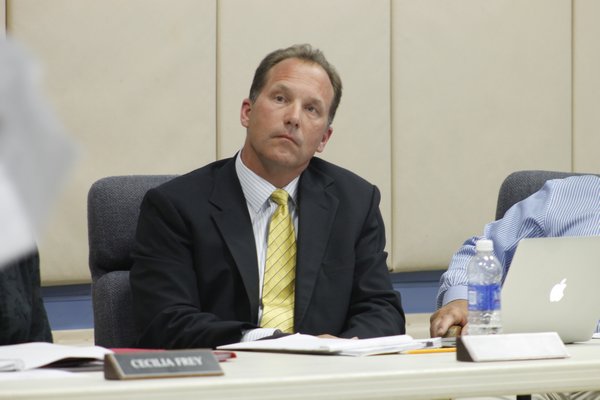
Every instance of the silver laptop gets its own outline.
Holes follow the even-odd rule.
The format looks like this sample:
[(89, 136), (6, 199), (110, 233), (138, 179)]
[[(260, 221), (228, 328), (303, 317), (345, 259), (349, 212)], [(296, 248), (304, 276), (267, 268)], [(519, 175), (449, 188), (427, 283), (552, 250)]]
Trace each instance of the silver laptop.
[(504, 283), (501, 296), (503, 333), (549, 332), (556, 331), (565, 343), (590, 340), (600, 317), (600, 236), (567, 237), (524, 239), (520, 241)]

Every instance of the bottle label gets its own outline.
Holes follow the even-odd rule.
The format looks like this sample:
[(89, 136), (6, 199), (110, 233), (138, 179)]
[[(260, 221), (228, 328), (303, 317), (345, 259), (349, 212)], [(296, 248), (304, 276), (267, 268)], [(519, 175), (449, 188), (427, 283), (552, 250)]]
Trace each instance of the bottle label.
[(499, 284), (494, 284), (490, 285), (469, 285), (468, 294), (468, 307), (469, 311), (495, 311), (500, 310), (500, 294), (501, 288)]

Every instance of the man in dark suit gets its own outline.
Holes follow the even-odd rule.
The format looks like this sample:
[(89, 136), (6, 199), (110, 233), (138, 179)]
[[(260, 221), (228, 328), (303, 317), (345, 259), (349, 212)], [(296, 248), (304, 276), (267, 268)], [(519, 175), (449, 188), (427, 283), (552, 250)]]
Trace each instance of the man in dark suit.
[(288, 195), (289, 220), (294, 228), (296, 255), (292, 257), (294, 278), (291, 282), (291, 332), (352, 338), (365, 338), (405, 333), (405, 320), (399, 296), (392, 288), (386, 264), (384, 225), (379, 210), (380, 195), (377, 188), (351, 172), (314, 157), (315, 152), (322, 152), (333, 131), (331, 124), (341, 97), (342, 86), (339, 76), (320, 51), (304, 44), (271, 52), (260, 64), (255, 74), (248, 99), (242, 101), (240, 120), (247, 132), (243, 148), (234, 158), (217, 161), (147, 192), (141, 207), (131, 279), (136, 322), (141, 332), (138, 345), (143, 347), (180, 348), (214, 347), (278, 334), (280, 326), (266, 323), (263, 315), (268, 304), (264, 294), (270, 219), (278, 206), (269, 196), (277, 189), (284, 189)]

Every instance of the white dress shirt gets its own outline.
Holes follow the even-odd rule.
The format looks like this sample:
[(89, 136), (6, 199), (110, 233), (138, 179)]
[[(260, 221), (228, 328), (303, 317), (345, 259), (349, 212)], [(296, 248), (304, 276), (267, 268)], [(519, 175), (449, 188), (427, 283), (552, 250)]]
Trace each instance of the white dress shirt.
[[(257, 252), (257, 258), (259, 282), (259, 295), (262, 300), (262, 293), (266, 254), (267, 250), (268, 230), (269, 223), (272, 215), (278, 206), (275, 202), (270, 199), (271, 194), (278, 188), (256, 174), (243, 164), (241, 157), (241, 150), (236, 157), (236, 172), (244, 194), (252, 224)], [(296, 233), (298, 229), (297, 194), (299, 175), (287, 185), (281, 189), (285, 190), (289, 196), (288, 206)], [(261, 328), (244, 332), (242, 341), (254, 340), (271, 335), (277, 330), (272, 328)], [(262, 314), (262, 301), (259, 304), (258, 317), (260, 322)]]

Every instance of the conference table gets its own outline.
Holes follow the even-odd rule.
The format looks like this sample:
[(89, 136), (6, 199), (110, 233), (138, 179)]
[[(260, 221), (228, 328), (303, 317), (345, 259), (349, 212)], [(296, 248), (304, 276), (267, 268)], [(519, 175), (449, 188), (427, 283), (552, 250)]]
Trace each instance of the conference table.
[(566, 346), (571, 357), (562, 359), (493, 362), (477, 363), (456, 361), (456, 353), (399, 354), (359, 357), (253, 352), (236, 352), (237, 357), (220, 363), (225, 375), (216, 376), (116, 381), (105, 380), (102, 372), (79, 372), (67, 377), (29, 379), (5, 379), (0, 382), (0, 399), (102, 399), (106, 398), (125, 399), (261, 399), (412, 399), (443, 399), (482, 396), (589, 390), (600, 390), (600, 340), (594, 339), (588, 342)]

